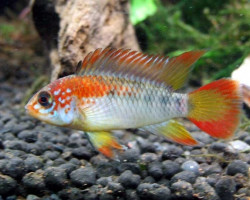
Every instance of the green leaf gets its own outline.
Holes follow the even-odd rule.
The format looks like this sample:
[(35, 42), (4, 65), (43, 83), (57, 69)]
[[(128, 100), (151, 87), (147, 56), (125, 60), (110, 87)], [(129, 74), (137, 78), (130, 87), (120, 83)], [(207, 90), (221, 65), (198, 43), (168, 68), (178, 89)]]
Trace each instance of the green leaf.
[(134, 24), (134, 25), (144, 20), (149, 16), (153, 15), (157, 11), (157, 7), (155, 1), (156, 0), (131, 0), (130, 21)]

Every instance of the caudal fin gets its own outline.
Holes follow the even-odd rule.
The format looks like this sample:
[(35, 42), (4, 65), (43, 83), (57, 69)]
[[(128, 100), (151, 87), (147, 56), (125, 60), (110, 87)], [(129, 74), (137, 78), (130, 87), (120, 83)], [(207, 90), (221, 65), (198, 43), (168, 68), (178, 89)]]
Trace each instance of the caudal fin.
[(213, 137), (226, 139), (233, 135), (239, 125), (240, 117), (242, 102), (242, 98), (240, 94), (240, 87), (238, 82), (228, 79), (220, 79), (222, 80), (215, 81), (198, 89), (194, 91), (189, 94), (189, 111), (188, 118), (202, 130), (206, 132)]

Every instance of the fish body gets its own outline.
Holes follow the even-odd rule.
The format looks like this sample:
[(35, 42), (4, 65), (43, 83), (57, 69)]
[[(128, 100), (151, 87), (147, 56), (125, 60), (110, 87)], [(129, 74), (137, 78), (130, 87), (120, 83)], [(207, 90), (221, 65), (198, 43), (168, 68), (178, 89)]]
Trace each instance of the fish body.
[[(49, 90), (53, 96), (53, 104), (51, 108), (55, 111), (47, 114), (54, 116), (61, 116), (62, 125), (65, 125), (85, 131), (92, 131), (115, 130), (133, 128), (137, 128), (166, 121), (172, 118), (187, 116), (187, 95), (178, 93), (171, 92), (167, 86), (148, 83), (147, 82), (139, 83), (133, 79), (133, 81), (122, 78), (103, 76), (79, 76), (73, 75), (58, 80), (42, 90)], [(37, 109), (37, 115), (41, 115), (45, 112), (40, 109), (39, 102), (33, 107)]]
[[(36, 94), (31, 99), (26, 106), (28, 113), (36, 118), (51, 124), (73, 128), (87, 132), (92, 143), (104, 154), (109, 157), (113, 157), (112, 148), (122, 149), (110, 132), (116, 130), (134, 128), (138, 128), (155, 133), (159, 133), (172, 140), (182, 144), (193, 145), (198, 143), (181, 124), (173, 119), (181, 117), (189, 118), (193, 122), (199, 127), (211, 135), (220, 138), (226, 138), (232, 135), (236, 128), (239, 122), (241, 99), (237, 82), (227, 79), (223, 79), (203, 87), (198, 90), (188, 94), (184, 94), (176, 92), (185, 82), (193, 64), (205, 51), (198, 51), (188, 52), (171, 59), (158, 56), (149, 56), (133, 51), (107, 48), (103, 50), (99, 49), (87, 55), (83, 61), (80, 69), (77, 74), (64, 77), (53, 82), (43, 88)], [(217, 122), (217, 128), (213, 127)]]

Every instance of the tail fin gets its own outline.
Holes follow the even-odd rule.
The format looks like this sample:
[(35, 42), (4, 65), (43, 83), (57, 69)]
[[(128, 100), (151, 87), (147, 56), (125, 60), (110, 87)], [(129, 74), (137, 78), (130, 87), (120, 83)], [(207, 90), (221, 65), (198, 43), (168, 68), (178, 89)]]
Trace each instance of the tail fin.
[(214, 137), (226, 139), (233, 135), (237, 128), (239, 123), (240, 118), (240, 114), (242, 103), (242, 99), (240, 93), (240, 87), (238, 82), (228, 79), (220, 79), (222, 80), (215, 81), (198, 89), (199, 90), (194, 91), (189, 94), (189, 111), (188, 118), (196, 125), (202, 130)]

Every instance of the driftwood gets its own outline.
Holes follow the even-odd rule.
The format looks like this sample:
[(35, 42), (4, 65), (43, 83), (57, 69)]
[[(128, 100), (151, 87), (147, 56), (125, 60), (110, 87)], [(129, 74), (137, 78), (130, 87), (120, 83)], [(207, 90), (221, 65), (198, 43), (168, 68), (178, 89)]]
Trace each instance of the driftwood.
[(129, 20), (129, 4), (128, 0), (47, 0), (35, 0), (32, 7), (33, 18), (36, 28), (49, 50), (49, 55), (52, 67), (52, 80), (65, 75), (73, 73), (78, 62), (89, 52), (97, 48), (103, 48), (110, 46), (117, 48), (128, 48), (136, 50), (139, 50), (133, 27)]

